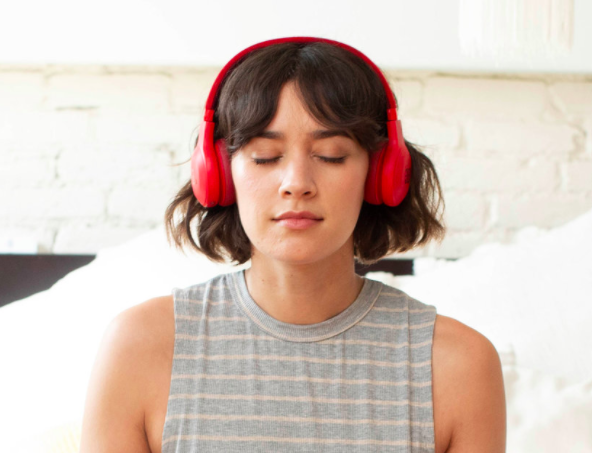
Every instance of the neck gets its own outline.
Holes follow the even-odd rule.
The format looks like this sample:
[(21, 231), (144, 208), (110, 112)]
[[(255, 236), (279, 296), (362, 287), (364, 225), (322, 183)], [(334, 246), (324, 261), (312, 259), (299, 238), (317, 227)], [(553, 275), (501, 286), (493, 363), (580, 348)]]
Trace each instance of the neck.
[(248, 290), (254, 301), (268, 314), (277, 320), (286, 323), (303, 325), (320, 323), (337, 315), (349, 307), (357, 299), (364, 283), (364, 278), (356, 274), (353, 254), (349, 260), (342, 257), (332, 257), (328, 261), (296, 265), (253, 258), (251, 267), (245, 271), (245, 278)]

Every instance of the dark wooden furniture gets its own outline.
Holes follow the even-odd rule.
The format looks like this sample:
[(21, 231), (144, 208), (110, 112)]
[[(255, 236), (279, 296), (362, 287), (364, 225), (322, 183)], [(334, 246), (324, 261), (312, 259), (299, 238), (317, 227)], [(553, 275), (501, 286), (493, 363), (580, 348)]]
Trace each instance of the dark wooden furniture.
[[(48, 289), (56, 282), (70, 272), (93, 261), (97, 255), (34, 255), (0, 254), (0, 306), (19, 300), (41, 291)], [(356, 274), (364, 275), (370, 272), (388, 272), (394, 275), (413, 275), (413, 259), (384, 259), (372, 265), (363, 266), (356, 263)]]

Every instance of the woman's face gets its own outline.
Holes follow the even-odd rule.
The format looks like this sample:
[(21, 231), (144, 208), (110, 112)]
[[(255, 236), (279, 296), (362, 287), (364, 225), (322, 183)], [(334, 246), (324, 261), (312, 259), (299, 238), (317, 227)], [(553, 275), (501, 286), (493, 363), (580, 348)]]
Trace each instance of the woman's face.
[[(358, 219), (364, 196), (364, 188), (370, 157), (357, 143), (346, 136), (314, 137), (313, 132), (327, 130), (308, 114), (295, 94), (293, 82), (288, 82), (282, 89), (276, 114), (266, 129), (264, 136), (256, 137), (234, 154), (231, 163), (231, 168), (240, 218), (244, 229), (253, 246), (253, 258), (260, 254), (275, 260), (297, 264), (304, 264), (322, 260), (336, 254), (353, 255), (353, 231)], [(323, 219), (304, 229), (294, 229), (275, 219), (286, 211), (309, 211)], [(340, 159), (341, 163), (326, 162), (322, 159)], [(256, 164), (254, 160), (270, 159), (268, 163)]]

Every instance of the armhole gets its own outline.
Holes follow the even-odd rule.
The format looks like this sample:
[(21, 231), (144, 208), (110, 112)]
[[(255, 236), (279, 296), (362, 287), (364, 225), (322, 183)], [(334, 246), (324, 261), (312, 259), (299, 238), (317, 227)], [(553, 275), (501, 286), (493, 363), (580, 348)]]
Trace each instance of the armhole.
[(173, 288), (171, 293), (173, 301), (174, 332), (173, 349), (170, 382), (167, 394), (167, 404), (162, 434), (160, 441), (161, 445), (161, 453), (175, 452), (175, 447), (173, 442), (165, 443), (165, 440), (171, 436), (173, 427), (168, 418), (171, 411), (171, 395), (173, 391), (174, 383), (172, 378), (176, 371), (175, 369), (176, 365), (175, 357), (178, 353), (179, 348), (178, 339), (178, 319), (179, 307), (180, 299), (179, 295), (184, 290), (176, 288)]
[(417, 436), (420, 444), (418, 451), (433, 453), (436, 451), (435, 438), (435, 432), (433, 380), (433, 345), (436, 317), (437, 319), (437, 310), (435, 306), (426, 304), (412, 298), (409, 302), (409, 308), (417, 311), (414, 323), (417, 327), (414, 331), (412, 343), (423, 343), (426, 345), (411, 352), (414, 364), (428, 363), (418, 369), (419, 374), (416, 379), (420, 382), (430, 383), (423, 387), (417, 387), (412, 391), (418, 393), (414, 396), (414, 400), (429, 403), (428, 410), (423, 412), (421, 419), (411, 420), (418, 423), (419, 436)]

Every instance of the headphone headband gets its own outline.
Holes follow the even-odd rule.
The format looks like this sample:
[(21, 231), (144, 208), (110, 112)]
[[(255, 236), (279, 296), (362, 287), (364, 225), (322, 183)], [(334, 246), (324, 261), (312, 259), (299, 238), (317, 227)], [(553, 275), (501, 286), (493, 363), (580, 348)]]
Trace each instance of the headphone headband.
[(389, 85), (382, 72), (370, 59), (361, 52), (350, 46), (340, 42), (323, 38), (309, 37), (289, 37), (269, 40), (255, 44), (243, 50), (230, 60), (222, 69), (218, 75), (211, 89), (206, 102), (204, 120), (207, 121), (213, 121), (215, 111), (214, 105), (219, 87), (226, 76), (236, 63), (252, 51), (261, 48), (276, 44), (291, 42), (296, 43), (325, 42), (347, 50), (364, 60), (374, 71), (378, 75), (380, 79), (386, 94), (388, 102), (387, 116), (389, 121), (393, 121), (397, 120), (396, 103), (392, 92)]

